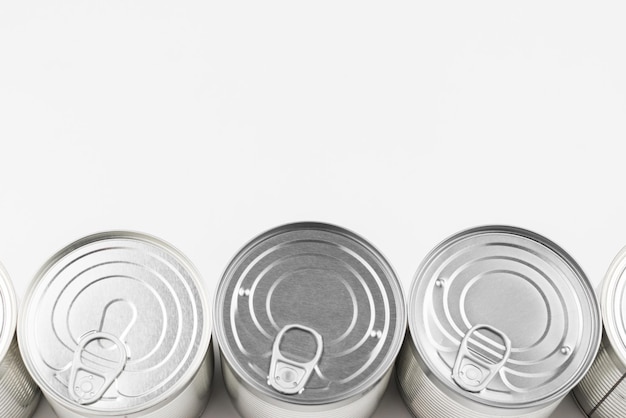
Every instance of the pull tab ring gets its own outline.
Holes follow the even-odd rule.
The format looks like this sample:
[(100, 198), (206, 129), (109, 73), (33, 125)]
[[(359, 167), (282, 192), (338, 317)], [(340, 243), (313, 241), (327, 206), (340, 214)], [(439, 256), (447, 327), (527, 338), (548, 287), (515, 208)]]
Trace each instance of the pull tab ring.
[[(489, 325), (480, 324), (473, 327), (465, 334), (462, 341), (453, 367), (452, 378), (461, 388), (469, 392), (477, 393), (485, 389), (498, 372), (504, 365), (510, 357), (511, 347), (511, 341), (504, 333)], [(471, 351), (468, 346), (470, 338), (475, 332), (482, 329), (487, 330), (501, 338), (504, 343), (505, 351), (501, 360), (496, 363), (489, 363), (487, 359), (480, 357)]]
[[(84, 335), (80, 340), (77, 348), (74, 354), (68, 387), (69, 393), (72, 399), (79, 404), (84, 405), (94, 403), (100, 399), (123, 370), (127, 361), (127, 352), (124, 344), (116, 337), (111, 334), (103, 332), (92, 332)], [(98, 365), (88, 365), (83, 362), (82, 355), (87, 345), (95, 340), (103, 340), (111, 342), (119, 350), (120, 356), (113, 366), (109, 368)]]
[[(268, 379), (268, 384), (281, 393), (290, 395), (302, 393), (305, 385), (309, 380), (314, 369), (317, 365), (321, 357), (323, 350), (323, 343), (322, 336), (314, 329), (297, 324), (291, 324), (282, 328), (278, 334), (274, 342), (269, 374)], [(309, 333), (314, 337), (316, 344), (316, 353), (312, 360), (305, 362), (300, 362), (286, 358), (280, 351), (280, 345), (286, 332), (293, 329), (297, 329)]]

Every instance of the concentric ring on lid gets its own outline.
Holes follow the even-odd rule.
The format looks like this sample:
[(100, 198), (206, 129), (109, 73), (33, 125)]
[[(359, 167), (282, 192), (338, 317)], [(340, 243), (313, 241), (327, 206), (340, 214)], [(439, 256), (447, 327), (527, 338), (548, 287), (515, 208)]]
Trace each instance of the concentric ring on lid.
[(542, 405), (564, 396), (582, 377), (592, 363), (600, 341), (601, 325), (598, 305), (593, 290), (579, 266), (558, 246), (540, 235), (518, 228), (502, 226), (486, 226), (461, 232), (444, 241), (427, 256), (416, 273), (409, 297), (409, 323), (413, 344), (422, 360), (447, 390), (480, 403), (496, 407), (519, 408)]
[[(379, 381), (392, 365), (403, 339), (406, 326), (406, 316), (401, 287), (391, 266), (373, 246), (356, 234), (335, 226), (318, 223), (296, 223), (275, 228), (257, 237), (243, 247), (227, 266), (219, 286), (214, 307), (215, 331), (223, 356), (242, 381), (269, 397), (296, 404), (327, 404), (345, 399), (366, 390)], [(282, 363), (288, 365), (283, 376), (277, 371)], [(293, 386), (280, 382), (281, 376)], [(275, 381), (270, 369), (278, 376)]]
[(19, 326), (20, 347), (28, 369), (47, 395), (71, 410), (88, 411), (100, 415), (123, 415), (146, 410), (179, 394), (193, 378), (206, 355), (211, 335), (210, 310), (196, 270), (186, 257), (172, 246), (152, 236), (131, 232), (114, 231), (92, 235), (74, 242), (53, 256), (36, 275), (25, 299)]
[(15, 332), (17, 320), (17, 305), (15, 293), (8, 274), (2, 264), (0, 264), (0, 362), (4, 358), (13, 340)]
[(606, 274), (602, 288), (602, 301), (601, 305), (605, 331), (608, 338), (611, 344), (611, 353), (617, 355), (622, 364), (626, 366), (626, 246), (616, 256), (612, 262)]

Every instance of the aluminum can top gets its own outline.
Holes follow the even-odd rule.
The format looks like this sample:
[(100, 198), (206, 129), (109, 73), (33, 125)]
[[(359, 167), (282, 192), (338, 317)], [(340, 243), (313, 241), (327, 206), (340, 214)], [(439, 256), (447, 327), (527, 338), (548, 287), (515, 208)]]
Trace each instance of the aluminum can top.
[(392, 365), (400, 348), (406, 330), (406, 311), (401, 286), (391, 266), (377, 249), (361, 237), (340, 227), (319, 223), (297, 223), (278, 227), (258, 236), (242, 248), (226, 268), (218, 289), (214, 306), (215, 332), (223, 355), (240, 379), (267, 397), (295, 404), (316, 405), (337, 402), (365, 392), (381, 379)]
[(409, 296), (408, 319), (413, 345), (423, 363), (437, 378), (437, 384), (447, 393), (463, 400), (503, 408), (527, 408), (547, 404), (561, 398), (582, 378), (592, 363), (599, 346), (602, 330), (599, 307), (593, 290), (582, 270), (568, 254), (548, 239), (527, 230), (505, 226), (486, 226), (463, 231), (442, 242), (423, 261), (416, 274)]
[(192, 379), (205, 357), (209, 345), (211, 332), (210, 309), (197, 272), (187, 258), (172, 246), (152, 236), (133, 232), (117, 231), (91, 235), (69, 245), (52, 257), (36, 275), (26, 295), (18, 329), (21, 350), (28, 369), (45, 394), (71, 410), (98, 415), (122, 415), (159, 408), (158, 404), (179, 394)]

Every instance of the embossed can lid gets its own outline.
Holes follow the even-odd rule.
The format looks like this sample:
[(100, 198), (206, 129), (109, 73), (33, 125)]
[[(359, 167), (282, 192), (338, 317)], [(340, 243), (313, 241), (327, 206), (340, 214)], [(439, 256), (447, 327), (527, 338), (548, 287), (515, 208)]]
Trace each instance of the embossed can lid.
[(192, 379), (206, 356), (211, 334), (210, 310), (196, 270), (185, 256), (169, 244), (148, 235), (128, 232), (107, 232), (89, 236), (72, 243), (51, 258), (37, 274), (26, 295), (18, 328), (21, 351), (28, 369), (45, 394), (71, 410), (103, 416), (125, 415), (147, 410), (182, 391)]
[(2, 265), (0, 263), (0, 363), (3, 359), (7, 352), (14, 337), (17, 319), (17, 305), (14, 290), (8, 274)]
[(400, 284), (391, 266), (371, 244), (355, 234), (339, 227), (318, 223), (297, 223), (278, 227), (255, 238), (236, 254), (226, 269), (219, 286), (214, 307), (216, 337), (222, 350), (222, 354), (241, 380), (268, 397), (295, 404), (325, 404), (346, 399), (369, 389), (391, 368), (403, 340), (406, 326), (405, 306)]
[(523, 408), (544, 405), (561, 398), (582, 378), (594, 360), (601, 339), (601, 324), (599, 307), (592, 288), (582, 270), (568, 254), (546, 238), (526, 230), (503, 226), (486, 226), (458, 233), (438, 245), (424, 260), (416, 273), (409, 297), (409, 326), (413, 344), (423, 365), (436, 376), (438, 385), (457, 398), (503, 408)]

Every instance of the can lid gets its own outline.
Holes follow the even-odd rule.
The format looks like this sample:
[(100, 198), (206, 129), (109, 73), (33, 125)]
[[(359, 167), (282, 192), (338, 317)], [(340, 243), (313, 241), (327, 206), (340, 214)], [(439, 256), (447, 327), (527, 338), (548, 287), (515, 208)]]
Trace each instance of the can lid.
[(592, 363), (599, 346), (601, 335), (600, 312), (593, 290), (582, 270), (571, 257), (555, 244), (540, 235), (518, 228), (502, 226), (486, 226), (458, 233), (438, 245), (425, 259), (416, 273), (409, 299), (409, 325), (413, 344), (426, 368), (432, 371), (446, 391), (485, 405), (506, 408), (527, 408), (546, 404), (561, 398), (582, 378)]
[(146, 410), (179, 393), (189, 384), (207, 354), (211, 332), (210, 310), (196, 270), (185, 256), (164, 241), (144, 234), (117, 231), (91, 235), (69, 245), (52, 257), (36, 275), (26, 295), (18, 327), (20, 346), (27, 368), (46, 395), (73, 411), (112, 416), (124, 415)]
[(616, 255), (606, 274), (602, 288), (601, 305), (605, 332), (611, 344), (612, 351), (619, 359), (626, 366), (626, 246)]
[(318, 223), (296, 223), (275, 228), (255, 238), (241, 249), (227, 267), (218, 288), (214, 310), (216, 336), (225, 359), (241, 380), (264, 395), (293, 404), (326, 404), (346, 399), (370, 389), (391, 367), (402, 343), (406, 326), (406, 315), (401, 286), (391, 266), (371, 244), (355, 234), (339, 227)]
[(14, 337), (17, 319), (17, 306), (15, 293), (8, 274), (1, 263), (0, 266), (0, 363), (7, 352)]

